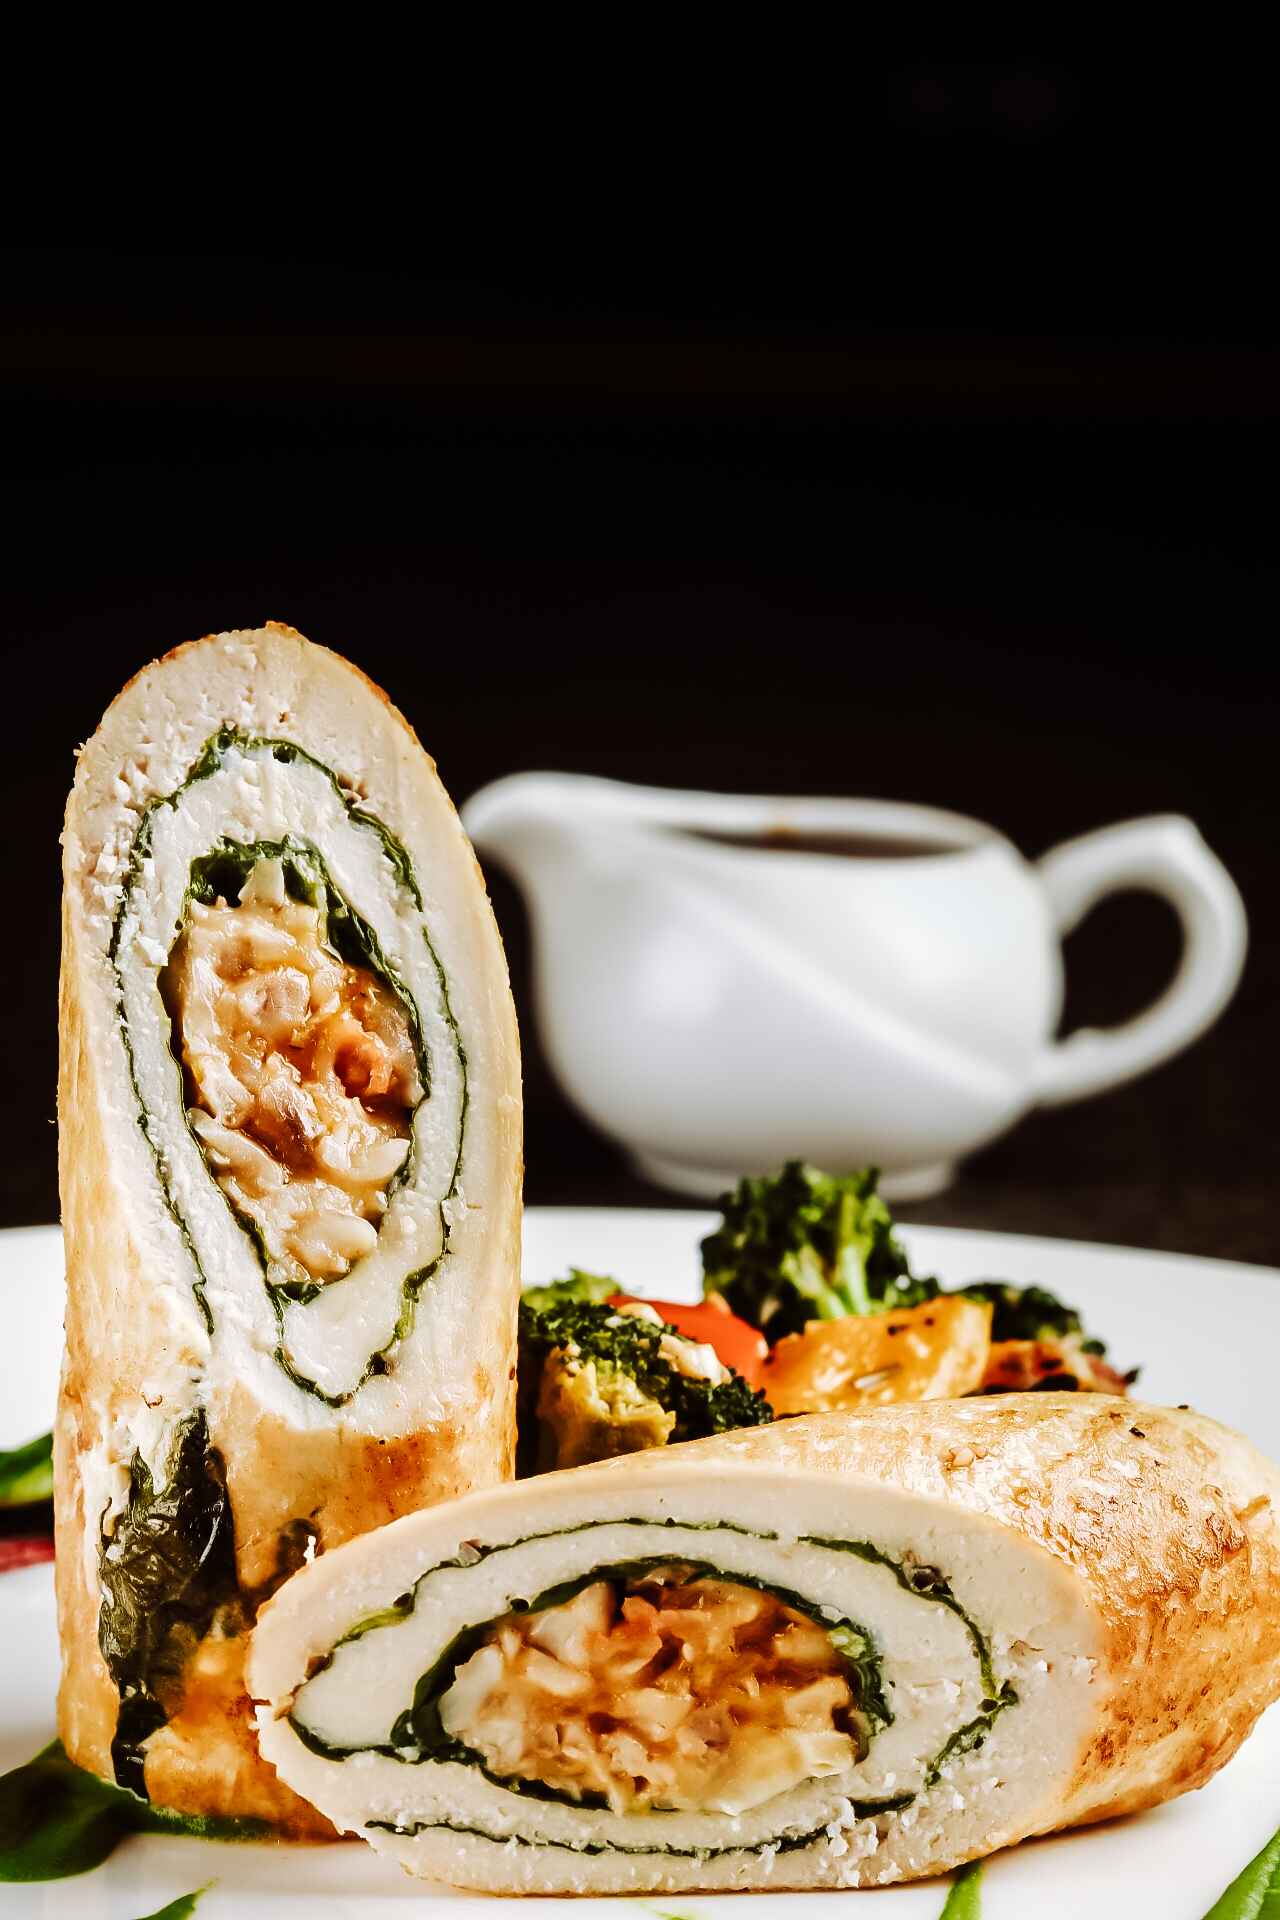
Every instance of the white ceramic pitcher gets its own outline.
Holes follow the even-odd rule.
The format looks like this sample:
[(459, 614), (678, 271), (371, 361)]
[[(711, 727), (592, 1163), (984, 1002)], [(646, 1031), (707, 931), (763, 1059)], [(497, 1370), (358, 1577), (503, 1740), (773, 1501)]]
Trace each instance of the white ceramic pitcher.
[[(833, 1171), (880, 1164), (888, 1191), (915, 1197), (944, 1187), (958, 1157), (989, 1141), (1035, 1104), (1076, 1100), (1134, 1077), (1187, 1046), (1222, 1010), (1239, 980), (1248, 934), (1238, 889), (1188, 819), (1168, 814), (1113, 826), (1061, 845), (1032, 865), (996, 830), (965, 817), (920, 806), (875, 801), (728, 796), (632, 786), (589, 777), (534, 773), (502, 779), (472, 797), (462, 815), (475, 845), (509, 869), (528, 899), (534, 935), (536, 1012), (549, 1058), (570, 1096), (600, 1128), (625, 1144), (649, 1179), (690, 1194), (713, 1196), (739, 1177), (798, 1155)], [(1064, 983), (1059, 941), (1105, 893), (1121, 888), (1149, 889), (1169, 899), (1182, 921), (1185, 948), (1175, 980), (1153, 1005), (1118, 1028), (1054, 1039)], [(830, 837), (857, 841), (857, 852), (825, 850)]]

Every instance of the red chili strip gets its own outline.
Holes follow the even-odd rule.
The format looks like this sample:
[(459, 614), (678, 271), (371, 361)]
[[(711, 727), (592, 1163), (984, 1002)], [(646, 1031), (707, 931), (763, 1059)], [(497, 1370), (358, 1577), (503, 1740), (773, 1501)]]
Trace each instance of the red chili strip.
[(31, 1565), (52, 1561), (54, 1557), (54, 1545), (52, 1539), (45, 1536), (30, 1536), (31, 1537), (0, 1538), (0, 1573)]

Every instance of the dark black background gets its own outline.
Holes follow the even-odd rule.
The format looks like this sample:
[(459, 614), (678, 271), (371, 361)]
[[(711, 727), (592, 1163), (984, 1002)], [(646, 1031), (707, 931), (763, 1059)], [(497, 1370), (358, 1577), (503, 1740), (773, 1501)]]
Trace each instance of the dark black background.
[[(225, 190), (226, 221), (162, 220), (144, 235), (113, 219), (96, 244), (7, 251), (0, 370), (9, 489), (4, 574), (7, 937), (0, 949), (9, 1089), (0, 1121), (0, 1215), (10, 1222), (55, 1218), (56, 836), (75, 746), (131, 671), (184, 638), (273, 616), (350, 655), (386, 688), (420, 730), (456, 800), (508, 769), (553, 765), (680, 785), (882, 795), (939, 803), (990, 818), (1032, 855), (1066, 835), (1144, 811), (1187, 811), (1238, 877), (1252, 917), (1251, 960), (1238, 999), (1209, 1038), (1138, 1086), (1030, 1121), (971, 1163), (949, 1195), (903, 1214), (1272, 1260), (1280, 1254), (1273, 1190), (1277, 1049), (1275, 424), (1278, 394), (1269, 288), (1271, 112), (1244, 58), (1218, 75), (1025, 59), (862, 70), (841, 115), (794, 92), (787, 122), (744, 100), (733, 133), (677, 166), (653, 123), (617, 173), (586, 140), (543, 173), (537, 146), (512, 141), (489, 182), (473, 167), (405, 180), (406, 131), (387, 131), (380, 174), (297, 198), (298, 153)], [(562, 1102), (540, 1057), (528, 1007), (528, 941), (518, 897), (493, 875), (527, 1048), (527, 1195), (532, 1202), (658, 1200)], [(1069, 1025), (1121, 1019), (1160, 986), (1178, 952), (1167, 908), (1127, 897), (1107, 903), (1068, 944)]]

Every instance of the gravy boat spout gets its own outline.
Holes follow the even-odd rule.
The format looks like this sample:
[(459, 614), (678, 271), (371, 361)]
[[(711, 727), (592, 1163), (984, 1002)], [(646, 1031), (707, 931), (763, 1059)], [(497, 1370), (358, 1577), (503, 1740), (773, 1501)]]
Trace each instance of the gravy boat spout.
[(582, 847), (602, 831), (615, 835), (637, 830), (737, 824), (739, 802), (731, 796), (684, 794), (671, 790), (639, 786), (587, 775), (530, 772), (506, 776), (475, 793), (462, 809), (463, 824), (476, 847), (500, 860), (517, 879), (537, 861), (564, 857), (575, 843)]

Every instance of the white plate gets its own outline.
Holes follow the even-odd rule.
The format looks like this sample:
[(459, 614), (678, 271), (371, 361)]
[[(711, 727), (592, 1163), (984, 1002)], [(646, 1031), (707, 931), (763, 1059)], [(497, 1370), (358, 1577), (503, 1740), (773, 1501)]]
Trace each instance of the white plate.
[[(1280, 1273), (1266, 1269), (1080, 1244), (938, 1229), (908, 1229), (903, 1234), (916, 1268), (936, 1271), (949, 1285), (994, 1276), (1044, 1284), (1081, 1308), (1120, 1366), (1143, 1362), (1142, 1394), (1157, 1401), (1190, 1402), (1244, 1431), (1273, 1456), (1280, 1457), (1280, 1402), (1273, 1359), (1280, 1346)], [(1275, 1708), (1229, 1767), (1204, 1790), (1144, 1816), (1016, 1848), (987, 1864), (983, 1888), (983, 1920), (1046, 1920), (1088, 1914), (1091, 1920), (1124, 1920), (1159, 1913), (1162, 1920), (1200, 1920), (1225, 1886), (1270, 1836), (1280, 1818), (1280, 1711)], [(130, 1840), (100, 1869), (80, 1880), (0, 1889), (0, 1915), (134, 1920), (210, 1880), (216, 1884), (199, 1906), (198, 1920), (379, 1920), (413, 1903), (420, 1914), (459, 1916), (468, 1897), (414, 1883), (361, 1846), (233, 1846), (147, 1837)], [(573, 1265), (616, 1273), (635, 1291), (692, 1297), (696, 1289), (697, 1243), (713, 1216), (682, 1212), (540, 1209), (526, 1217), (525, 1278), (546, 1281)], [(61, 1249), (56, 1228), (0, 1232), (0, 1313), (5, 1331), (0, 1446), (16, 1445), (50, 1424), (60, 1345)], [(0, 1576), (0, 1771), (22, 1762), (52, 1737), (57, 1664), (50, 1569), (42, 1566)], [(759, 1896), (750, 1908), (762, 1920), (868, 1919), (870, 1896), (852, 1893)], [(654, 1900), (538, 1901), (534, 1920), (590, 1920), (594, 1909), (610, 1908), (607, 1919), (668, 1917), (670, 1902)], [(945, 1881), (877, 1893), (873, 1920), (934, 1920), (944, 1903)], [(696, 1920), (734, 1897), (679, 1899), (679, 1920)], [(511, 1920), (522, 1903), (497, 1900), (483, 1906), (497, 1920)]]

